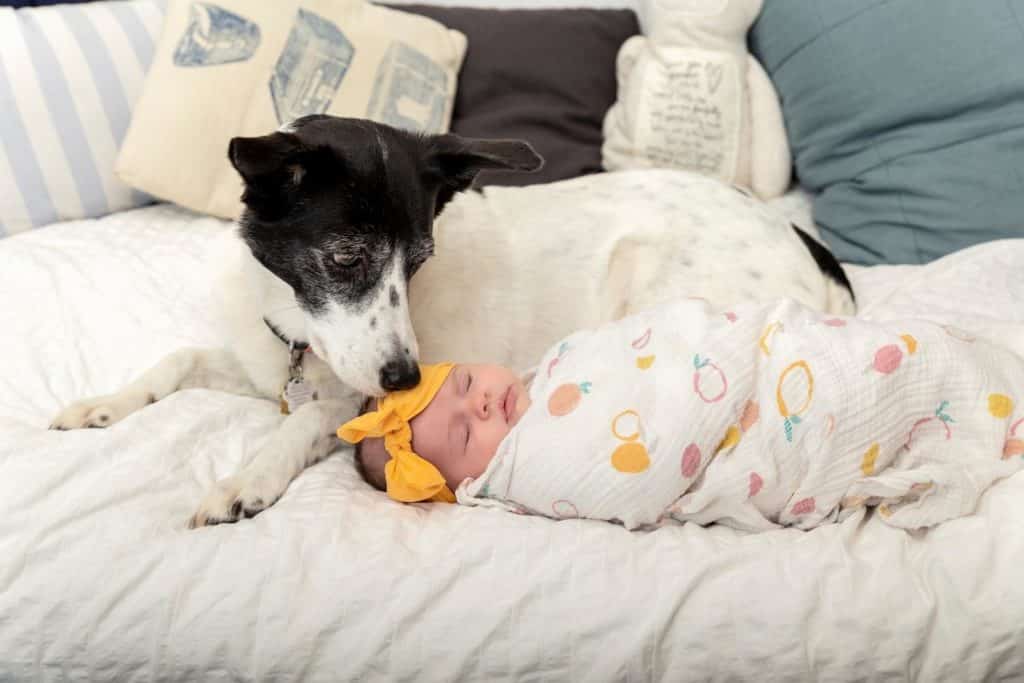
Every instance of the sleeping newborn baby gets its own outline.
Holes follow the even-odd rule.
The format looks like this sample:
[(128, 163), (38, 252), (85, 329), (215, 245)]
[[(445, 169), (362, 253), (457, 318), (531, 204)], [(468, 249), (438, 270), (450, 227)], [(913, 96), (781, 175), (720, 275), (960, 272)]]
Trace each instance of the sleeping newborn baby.
[(528, 385), (512, 371), (497, 366), (444, 364), (424, 367), (422, 383), (414, 389), (387, 395), (371, 410), (339, 428), (339, 438), (362, 444), (357, 457), (367, 480), (403, 502), (432, 500), (501, 507), (523, 514), (601, 519), (637, 529), (675, 522), (721, 523), (753, 532), (787, 525), (804, 529), (839, 520), (865, 506), (876, 507), (884, 522), (913, 530), (972, 513), (986, 488), (1022, 467), (1024, 413), (1013, 398), (1024, 390), (1024, 360), (1004, 345), (1020, 343), (1021, 329), (1005, 327), (1016, 339), (986, 340), (956, 328), (922, 320), (883, 323), (825, 316), (788, 301), (773, 305), (751, 304), (723, 314), (711, 311), (702, 301), (686, 299), (566, 338), (543, 357)]

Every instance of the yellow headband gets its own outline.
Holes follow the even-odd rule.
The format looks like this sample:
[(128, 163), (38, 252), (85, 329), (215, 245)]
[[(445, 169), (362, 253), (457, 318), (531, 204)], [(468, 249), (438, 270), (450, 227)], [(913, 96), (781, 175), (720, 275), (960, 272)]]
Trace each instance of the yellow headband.
[(393, 392), (379, 400), (377, 410), (357, 417), (341, 426), (337, 431), (338, 438), (354, 444), (368, 437), (383, 437), (385, 447), (391, 458), (385, 466), (385, 475), (388, 496), (400, 502), (418, 502), (426, 500), (454, 503), (456, 498), (435, 466), (415, 453), (411, 447), (412, 431), (409, 422), (430, 404), (454, 366), (451, 362), (433, 365), (420, 365), (421, 381), (416, 387), (408, 390)]

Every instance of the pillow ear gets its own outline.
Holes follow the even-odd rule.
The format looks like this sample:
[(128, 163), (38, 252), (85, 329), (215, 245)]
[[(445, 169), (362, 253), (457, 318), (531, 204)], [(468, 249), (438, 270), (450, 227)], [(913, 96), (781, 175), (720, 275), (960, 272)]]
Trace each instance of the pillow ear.
[(521, 140), (498, 140), (466, 138), (453, 134), (445, 134), (425, 138), (424, 159), (428, 178), (440, 183), (441, 187), (435, 211), (439, 212), (455, 192), (466, 190), (480, 171), (487, 169), (499, 169), (532, 172), (542, 169), (544, 161), (528, 142)]
[(297, 153), (303, 148), (297, 137), (290, 133), (276, 132), (269, 135), (256, 137), (235, 137), (230, 140), (228, 148), (228, 156), (231, 163), (248, 186), (256, 183), (259, 179), (279, 173)]

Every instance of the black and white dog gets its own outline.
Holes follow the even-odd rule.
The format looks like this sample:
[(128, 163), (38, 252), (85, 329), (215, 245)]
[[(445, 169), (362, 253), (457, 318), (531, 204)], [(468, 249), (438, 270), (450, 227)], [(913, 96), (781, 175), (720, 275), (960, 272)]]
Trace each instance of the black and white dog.
[(831, 253), (757, 202), (712, 179), (671, 171), (642, 171), (596, 175), (548, 185), (462, 193), (481, 169), (536, 170), (543, 162), (526, 142), (415, 135), (370, 121), (317, 115), (305, 117), (268, 136), (232, 139), (228, 157), (246, 184), (235, 255), (221, 284), (230, 349), (186, 348), (171, 354), (118, 393), (74, 402), (53, 419), (52, 428), (106, 427), (181, 388), (207, 388), (280, 400), (288, 415), (264, 446), (237, 474), (214, 485), (190, 521), (192, 527), (234, 521), (270, 507), (303, 469), (338, 448), (336, 428), (355, 414), (364, 396), (411, 387), (419, 381), (417, 363), (446, 359), (496, 362), (526, 368), (559, 336), (640, 310), (677, 295), (701, 296), (721, 306), (746, 298), (769, 300), (790, 297), (816, 308), (851, 314), (853, 293)]

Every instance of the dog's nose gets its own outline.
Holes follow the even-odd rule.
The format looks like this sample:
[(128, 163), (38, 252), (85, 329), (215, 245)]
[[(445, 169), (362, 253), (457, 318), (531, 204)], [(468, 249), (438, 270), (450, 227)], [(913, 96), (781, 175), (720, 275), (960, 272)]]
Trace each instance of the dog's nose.
[(421, 378), (418, 364), (409, 360), (391, 360), (380, 369), (380, 385), (386, 391), (397, 391), (411, 388), (417, 385)]

